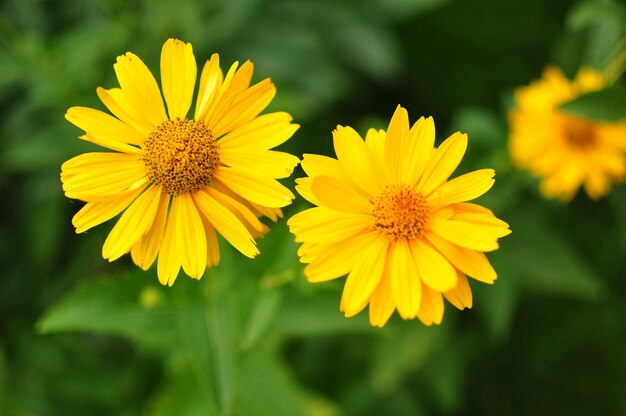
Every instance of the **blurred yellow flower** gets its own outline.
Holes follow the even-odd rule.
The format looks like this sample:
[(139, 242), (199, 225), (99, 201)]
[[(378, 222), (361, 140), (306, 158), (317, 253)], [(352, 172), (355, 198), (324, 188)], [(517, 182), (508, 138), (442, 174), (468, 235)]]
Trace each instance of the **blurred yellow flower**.
[(245, 256), (254, 257), (258, 252), (254, 238), (263, 235), (269, 229), (257, 219), (263, 215), (275, 220), (282, 215), (280, 208), (291, 203), (294, 195), (275, 179), (288, 177), (299, 161), (294, 155), (268, 150), (289, 139), (298, 127), (288, 113), (278, 112), (259, 116), (275, 96), (275, 87), (269, 78), (250, 86), (254, 66), (248, 61), (239, 67), (235, 62), (224, 76), (220, 68), (218, 54), (213, 54), (203, 67), (193, 118), (187, 116), (192, 103), (197, 74), (197, 67), (191, 44), (170, 38), (163, 46), (161, 54), (161, 85), (167, 112), (156, 80), (142, 61), (130, 52), (118, 57), (114, 67), (121, 88), (97, 89), (98, 96), (114, 116), (91, 108), (73, 107), (68, 110), (66, 119), (87, 133), (80, 138), (113, 151), (86, 153), (73, 158), (62, 165), (61, 178), (66, 197), (85, 201), (86, 205), (72, 218), (78, 234), (114, 217), (124, 211), (104, 243), (102, 255), (111, 262), (130, 251), (133, 261), (145, 271), (158, 259), (157, 272), (160, 283), (172, 286), (181, 268), (190, 276), (199, 280), (207, 266), (217, 265), (220, 257), (216, 231)]
[(494, 182), (492, 169), (479, 170), (448, 180), (461, 161), (467, 146), (467, 135), (456, 132), (438, 147), (434, 149), (435, 131), (433, 119), (422, 117), (410, 128), (407, 111), (399, 106), (392, 117), (387, 131), (370, 129), (364, 141), (352, 128), (339, 126), (333, 133), (336, 158), (306, 154), (301, 164), (308, 176), (297, 180), (297, 190), (305, 199), (318, 206), (294, 215), (288, 222), (291, 230), (302, 245), (299, 250), (301, 261), (308, 264), (304, 272), (310, 282), (322, 282), (347, 275), (340, 306), (346, 317), (354, 316), (368, 305), (371, 325), (383, 327), (396, 308), (403, 319), (419, 318), (425, 325), (438, 324), (442, 321), (444, 307), (442, 295), (459, 309), (472, 306), (472, 295), (466, 275), (490, 284), (497, 278), (496, 273), (483, 253), (498, 249), (497, 239), (511, 233), (506, 223), (496, 218), (490, 210), (468, 202), (487, 192)]
[(605, 85), (605, 81), (599, 73), (589, 68), (581, 68), (573, 81), (568, 80), (557, 67), (548, 67), (540, 80), (535, 81), (528, 86), (519, 88), (515, 94), (517, 106), (510, 114), (511, 133), (509, 143), (510, 153), (514, 163), (541, 178), (540, 191), (546, 198), (557, 198), (565, 202), (571, 200), (581, 185), (592, 199), (600, 198), (609, 192), (612, 185), (623, 180), (626, 173), (626, 122), (612, 123), (586, 119), (563, 112), (558, 107), (563, 103), (573, 99), (581, 94), (602, 89)]

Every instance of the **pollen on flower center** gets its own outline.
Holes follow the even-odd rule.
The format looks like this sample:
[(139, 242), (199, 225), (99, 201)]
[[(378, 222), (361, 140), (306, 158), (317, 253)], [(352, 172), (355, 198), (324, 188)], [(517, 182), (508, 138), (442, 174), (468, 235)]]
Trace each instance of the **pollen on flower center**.
[(388, 237), (393, 241), (403, 238), (410, 239), (421, 238), (425, 230), (430, 210), (429, 205), (424, 196), (413, 187), (405, 185), (388, 185), (383, 190), (373, 201), (374, 208), (372, 212), (374, 217), (374, 222), (372, 229)]
[(210, 130), (201, 122), (187, 119), (177, 118), (164, 121), (156, 130), (149, 135), (144, 144), (144, 153), (142, 157), (149, 179), (171, 195), (198, 191), (209, 184), (219, 164), (218, 146)]
[(580, 118), (568, 116), (564, 116), (562, 123), (562, 127), (565, 139), (571, 147), (581, 149), (586, 149), (591, 146), (596, 142), (595, 132), (593, 126), (588, 122)]

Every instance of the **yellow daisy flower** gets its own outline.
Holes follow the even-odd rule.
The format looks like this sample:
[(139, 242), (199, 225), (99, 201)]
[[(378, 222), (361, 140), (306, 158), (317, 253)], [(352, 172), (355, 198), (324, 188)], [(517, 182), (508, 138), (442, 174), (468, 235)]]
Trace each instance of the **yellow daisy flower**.
[(498, 249), (497, 239), (511, 233), (506, 223), (496, 218), (491, 211), (478, 205), (466, 202), (478, 197), (490, 189), (494, 182), (492, 169), (479, 170), (448, 180), (461, 161), (467, 146), (467, 135), (456, 132), (438, 147), (434, 149), (435, 131), (433, 119), (421, 117), (411, 128), (406, 110), (399, 106), (392, 117), (387, 131), (370, 129), (364, 141), (353, 128), (340, 126), (333, 132), (334, 146), (337, 158), (306, 154), (301, 164), (308, 176), (297, 180), (297, 191), (316, 206), (297, 214), (287, 222), (301, 245), (298, 253), (303, 263), (308, 263), (304, 272), (310, 282), (323, 282), (347, 275), (340, 306), (346, 317), (354, 316), (368, 305), (371, 325), (383, 327), (396, 308), (403, 319), (419, 318), (425, 325), (438, 324), (442, 321), (444, 307), (442, 295), (460, 310), (472, 306), (472, 295), (466, 275), (491, 285), (496, 279), (496, 273), (483, 253)]
[(275, 96), (275, 87), (269, 78), (250, 86), (254, 66), (248, 61), (240, 66), (235, 62), (224, 76), (220, 68), (218, 54), (213, 54), (202, 70), (193, 118), (188, 116), (196, 84), (197, 68), (191, 44), (170, 38), (163, 46), (161, 54), (161, 85), (167, 112), (156, 80), (142, 61), (130, 52), (118, 57), (114, 67), (121, 88), (97, 89), (98, 96), (114, 116), (92, 108), (73, 107), (68, 110), (66, 119), (87, 133), (80, 138), (113, 151), (86, 153), (73, 158), (62, 165), (61, 179), (66, 196), (87, 202), (72, 220), (78, 234), (114, 217), (124, 211), (104, 242), (102, 253), (110, 262), (129, 252), (135, 264), (146, 271), (158, 257), (157, 273), (160, 283), (172, 286), (181, 268), (190, 276), (199, 280), (207, 267), (218, 264), (220, 257), (216, 231), (247, 257), (258, 255), (255, 239), (269, 230), (258, 218), (265, 215), (275, 221), (283, 215), (280, 208), (291, 203), (294, 195), (275, 179), (288, 177), (299, 160), (290, 154), (269, 150), (289, 139), (299, 126), (291, 123), (292, 117), (283, 111), (259, 116)]
[(559, 106), (581, 94), (602, 89), (605, 85), (605, 81), (599, 73), (589, 68), (582, 68), (573, 81), (568, 80), (557, 67), (549, 67), (544, 71), (542, 79), (535, 81), (528, 86), (519, 88), (515, 94), (517, 106), (510, 114), (511, 130), (509, 144), (510, 153), (514, 163), (541, 178), (540, 191), (546, 198), (558, 198), (565, 202), (572, 199), (581, 185), (592, 199), (597, 199), (607, 194), (613, 184), (622, 181), (626, 174), (626, 122), (613, 123), (590, 120), (575, 116), (559, 110)]

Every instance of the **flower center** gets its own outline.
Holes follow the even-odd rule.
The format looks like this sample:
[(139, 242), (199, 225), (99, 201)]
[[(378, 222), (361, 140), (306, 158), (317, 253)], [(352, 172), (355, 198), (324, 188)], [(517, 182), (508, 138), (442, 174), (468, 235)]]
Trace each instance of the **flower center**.
[(564, 136), (567, 142), (571, 147), (584, 150), (592, 146), (596, 141), (596, 137), (594, 129), (591, 123), (577, 117), (567, 116), (563, 116), (562, 125)]
[(373, 200), (373, 210), (374, 222), (372, 229), (388, 237), (393, 241), (403, 238), (410, 239), (421, 238), (426, 228), (426, 224), (429, 216), (430, 208), (424, 196), (412, 187), (405, 185), (388, 185), (383, 189), (382, 193)]
[(219, 164), (218, 146), (210, 131), (203, 123), (193, 120), (177, 118), (164, 121), (158, 128), (149, 135), (144, 144), (144, 153), (142, 157), (149, 179), (171, 195), (198, 191), (209, 184)]

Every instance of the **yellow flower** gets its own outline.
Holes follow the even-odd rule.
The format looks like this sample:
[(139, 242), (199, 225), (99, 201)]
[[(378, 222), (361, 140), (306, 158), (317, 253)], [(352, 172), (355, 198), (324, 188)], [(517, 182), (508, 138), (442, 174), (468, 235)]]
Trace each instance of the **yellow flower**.
[(581, 185), (592, 199), (596, 199), (609, 193), (612, 184), (623, 180), (626, 173), (626, 122), (612, 123), (589, 120), (562, 112), (558, 107), (563, 103), (573, 99), (581, 94), (602, 89), (606, 82), (600, 74), (590, 68), (581, 68), (574, 81), (569, 81), (557, 67), (548, 67), (544, 72), (542, 79), (535, 81), (528, 86), (519, 88), (515, 95), (517, 106), (510, 114), (511, 133), (509, 143), (510, 154), (515, 164), (530, 171), (541, 178), (540, 191), (546, 198), (558, 198), (564, 201), (571, 200)]
[(432, 118), (420, 118), (410, 129), (407, 111), (399, 106), (390, 121), (387, 132), (369, 129), (365, 141), (352, 128), (339, 126), (333, 133), (334, 147), (337, 158), (306, 154), (301, 164), (308, 176), (297, 180), (298, 193), (317, 206), (294, 215), (288, 223), (298, 242), (303, 243), (299, 250), (301, 261), (308, 264), (304, 272), (310, 282), (322, 282), (347, 275), (340, 306), (346, 317), (354, 316), (368, 305), (371, 325), (383, 327), (396, 308), (403, 319), (418, 318), (426, 325), (440, 324), (444, 307), (442, 295), (459, 309), (472, 306), (472, 296), (466, 275), (491, 285), (496, 279), (496, 273), (483, 253), (498, 249), (497, 239), (511, 233), (507, 225), (482, 206), (467, 202), (485, 193), (494, 183), (492, 169), (479, 170), (448, 180), (461, 161), (467, 146), (467, 135), (456, 132), (438, 147), (434, 148), (435, 130)]
[(114, 67), (121, 88), (97, 89), (98, 96), (114, 116), (91, 108), (71, 107), (66, 114), (66, 119), (87, 133), (80, 138), (113, 151), (86, 153), (73, 158), (62, 165), (61, 179), (66, 196), (87, 202), (72, 220), (78, 234), (114, 217), (124, 211), (104, 243), (102, 255), (111, 262), (130, 251), (134, 263), (146, 271), (158, 257), (157, 273), (161, 284), (173, 284), (181, 268), (191, 277), (200, 279), (206, 267), (218, 264), (220, 257), (216, 231), (244, 255), (254, 258), (258, 253), (254, 238), (263, 235), (269, 229), (257, 219), (264, 215), (275, 221), (282, 213), (280, 208), (291, 203), (294, 195), (275, 179), (288, 177), (299, 161), (295, 156), (270, 149), (288, 140), (297, 129), (289, 114), (281, 112), (259, 115), (273, 99), (276, 89), (269, 78), (250, 86), (254, 66), (248, 61), (239, 67), (235, 62), (224, 76), (220, 68), (218, 54), (212, 55), (203, 68), (193, 117), (188, 117), (196, 84), (197, 68), (191, 44), (170, 38), (163, 46), (161, 54), (161, 84), (167, 112), (158, 85), (150, 71), (138, 57), (130, 52), (118, 57)]

